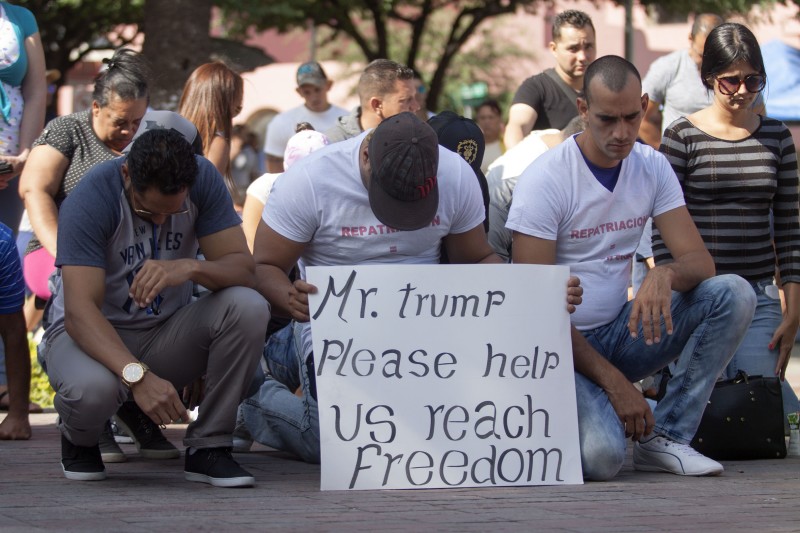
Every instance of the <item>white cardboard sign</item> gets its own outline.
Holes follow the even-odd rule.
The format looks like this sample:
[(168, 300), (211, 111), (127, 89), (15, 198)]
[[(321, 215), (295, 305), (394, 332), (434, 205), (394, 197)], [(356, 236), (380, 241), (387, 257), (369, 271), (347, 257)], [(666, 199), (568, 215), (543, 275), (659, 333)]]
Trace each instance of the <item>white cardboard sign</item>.
[(567, 267), (524, 265), (374, 265), (351, 267), (308, 267), (307, 280), (319, 289), (310, 301), (321, 440), (321, 486), (322, 490), (423, 488), (571, 484), (582, 483), (569, 317), (566, 307), (566, 289), (569, 272)]

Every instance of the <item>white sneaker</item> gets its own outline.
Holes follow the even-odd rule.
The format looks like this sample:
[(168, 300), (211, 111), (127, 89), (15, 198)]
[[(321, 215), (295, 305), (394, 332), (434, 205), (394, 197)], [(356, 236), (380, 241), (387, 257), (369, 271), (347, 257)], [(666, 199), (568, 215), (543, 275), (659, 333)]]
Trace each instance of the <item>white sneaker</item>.
[(662, 436), (656, 436), (645, 442), (638, 442), (634, 443), (633, 460), (635, 469), (640, 471), (665, 472), (688, 476), (709, 476), (721, 474), (724, 469), (721, 464), (701, 454), (687, 444), (682, 444)]

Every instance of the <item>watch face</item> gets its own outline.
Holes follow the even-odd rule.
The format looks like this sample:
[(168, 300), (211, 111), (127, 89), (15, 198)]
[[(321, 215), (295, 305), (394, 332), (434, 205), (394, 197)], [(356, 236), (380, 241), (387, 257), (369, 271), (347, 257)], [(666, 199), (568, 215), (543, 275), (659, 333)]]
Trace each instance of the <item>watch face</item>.
[(144, 374), (144, 368), (139, 364), (132, 363), (125, 366), (123, 370), (123, 378), (130, 383), (135, 383), (142, 379)]

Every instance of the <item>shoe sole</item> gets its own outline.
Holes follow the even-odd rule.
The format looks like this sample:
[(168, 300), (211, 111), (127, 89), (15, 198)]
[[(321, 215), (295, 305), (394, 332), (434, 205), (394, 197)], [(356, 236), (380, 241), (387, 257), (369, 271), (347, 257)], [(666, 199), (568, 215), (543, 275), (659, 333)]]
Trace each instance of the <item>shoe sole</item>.
[(217, 487), (229, 488), (244, 487), (253, 487), (255, 484), (255, 479), (251, 476), (244, 476), (232, 478), (214, 478), (207, 475), (192, 472), (184, 471), (186, 480), (188, 481), (205, 483)]
[(127, 461), (127, 458), (124, 453), (120, 452), (113, 452), (105, 453), (101, 452), (101, 457), (104, 463), (122, 463)]
[(119, 436), (115, 435), (114, 438), (116, 443), (121, 444), (134, 444), (134, 440), (132, 438), (124, 436)]
[(138, 444), (136, 444), (137, 449), (142, 457), (146, 459), (163, 460), (180, 458), (181, 454), (180, 450), (176, 449), (176, 448), (165, 450), (146, 449), (140, 448)]
[(107, 476), (105, 471), (97, 472), (77, 472), (69, 471), (62, 465), (62, 470), (66, 478), (71, 480), (80, 481), (96, 481), (105, 480)]
[(717, 476), (723, 473), (724, 469), (718, 469), (714, 468), (703, 471), (689, 473), (681, 472), (677, 472), (665, 467), (658, 466), (646, 463), (642, 464), (637, 462), (636, 454), (634, 454), (633, 465), (634, 463), (634, 469), (638, 471), (651, 472), (661, 472), (684, 476), (698, 477), (707, 476)]
[(638, 471), (651, 472), (656, 472), (669, 473), (677, 475), (696, 477), (709, 476), (717, 476), (722, 474), (724, 470), (711, 469), (706, 471), (689, 473), (676, 472), (667, 468), (650, 465), (642, 465), (634, 463), (634, 469)]
[[(131, 438), (139, 453), (143, 458), (157, 460), (163, 460), (179, 458), (181, 454), (180, 450), (174, 447), (170, 449), (162, 450), (142, 448), (139, 442), (135, 438), (131, 437)], [(129, 435), (133, 435), (134, 433), (120, 418), (115, 415), (115, 419), (120, 429)]]

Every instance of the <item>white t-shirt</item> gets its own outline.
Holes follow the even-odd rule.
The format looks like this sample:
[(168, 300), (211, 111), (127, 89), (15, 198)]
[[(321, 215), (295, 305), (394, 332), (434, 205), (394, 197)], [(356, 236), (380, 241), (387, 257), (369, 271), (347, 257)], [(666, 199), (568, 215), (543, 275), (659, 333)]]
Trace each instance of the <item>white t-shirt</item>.
[[(296, 163), (276, 180), (263, 213), (263, 221), (282, 236), (293, 241), (307, 244), (300, 260), (300, 270), (303, 277), (306, 266), (325, 266), (379, 264), (435, 264), (439, 262), (442, 239), (449, 234), (461, 234), (482, 225), (485, 214), (481, 191), (471, 167), (458, 155), (440, 146), (437, 179), (439, 191), (439, 205), (436, 216), (429, 226), (413, 231), (399, 231), (385, 225), (376, 218), (369, 204), (368, 192), (362, 181), (358, 160), (360, 147), (367, 131), (356, 137), (324, 147)], [(310, 327), (305, 327), (302, 334), (303, 349), (306, 356), (311, 350)]]
[(496, 141), (485, 144), (485, 149), (483, 159), (481, 163), (481, 171), (485, 174), (488, 170), (490, 165), (498, 158), (504, 154), (504, 147), (500, 139), (496, 140)]
[(509, 262), (512, 242), (512, 232), (505, 228), (512, 199), (512, 195), (518, 178), (522, 173), (535, 159), (548, 150), (548, 146), (541, 139), (542, 135), (560, 133), (557, 129), (534, 130), (519, 143), (511, 148), (492, 163), (486, 176), (489, 190), (490, 201), (489, 212), (489, 231), (488, 235), (489, 243), (497, 254)]
[(458, 155), (440, 146), (437, 178), (439, 190), (439, 208), (431, 225), (416, 231), (399, 231), (385, 225), (376, 218), (369, 204), (368, 192), (362, 181), (358, 164), (359, 148), (367, 132), (357, 137), (324, 147), (296, 163), (275, 182), (263, 215), (264, 222), (282, 236), (295, 242), (308, 243), (301, 258), (302, 264), (328, 266), (396, 263), (434, 264), (439, 262), (441, 239), (450, 234), (464, 233), (483, 223), (484, 209), (480, 188), (469, 165)]
[(524, 171), (517, 184), (506, 228), (539, 238), (556, 241), (556, 264), (570, 266), (572, 275), (578, 276), (584, 289), (583, 302), (572, 316), (572, 323), (581, 331), (603, 326), (614, 320), (626, 302), (631, 259), (641, 237), (644, 224), (649, 219), (686, 204), (678, 180), (665, 157), (647, 145), (636, 143), (630, 155), (623, 161), (619, 177), (613, 192), (605, 188), (589, 169), (574, 138), (562, 143), (543, 154)]
[(308, 109), (304, 104), (278, 114), (267, 125), (264, 153), (276, 157), (283, 158), (288, 141), (296, 132), (296, 125), (301, 122), (309, 122), (316, 131), (324, 132), (334, 126), (338, 117), (349, 114), (348, 110), (332, 105), (325, 112), (315, 112)]
[(265, 173), (250, 184), (246, 190), (246, 194), (255, 198), (263, 204), (266, 204), (268, 198), (271, 190), (276, 180), (283, 173)]

